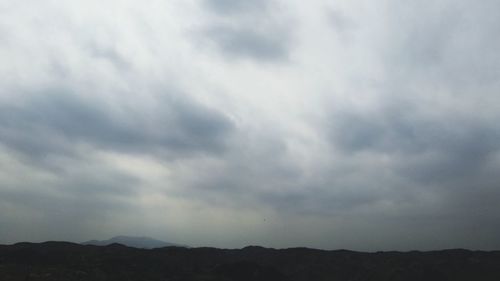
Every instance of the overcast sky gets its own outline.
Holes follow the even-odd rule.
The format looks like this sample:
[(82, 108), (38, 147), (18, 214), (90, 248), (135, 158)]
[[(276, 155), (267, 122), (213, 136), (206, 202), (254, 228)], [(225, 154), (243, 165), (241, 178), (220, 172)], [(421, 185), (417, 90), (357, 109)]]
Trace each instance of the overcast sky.
[(141, 235), (193, 246), (240, 247), (252, 244), (274, 247), (303, 246), (330, 249), (344, 248), (364, 251), (456, 248), (500, 249), (500, 1), (490, 0), (425, 0), (421, 1), (373, 0), (302, 1), (298, 0), (72, 0), (66, 1), (0, 0), (0, 244), (25, 241), (105, 239), (115, 235)]

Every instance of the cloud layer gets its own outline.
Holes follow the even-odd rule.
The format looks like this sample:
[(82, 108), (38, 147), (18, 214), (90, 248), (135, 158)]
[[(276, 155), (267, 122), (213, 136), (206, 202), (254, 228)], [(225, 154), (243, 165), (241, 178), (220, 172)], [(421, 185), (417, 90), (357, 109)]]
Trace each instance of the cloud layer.
[(499, 20), (495, 13), (500, 7), (494, 0), (477, 3), (465, 0), (404, 4), (394, 0), (372, 1), (226, 1), (218, 0), (164, 1), (148, 0), (138, 4), (133, 1), (74, 1), (63, 3), (21, 1), (0, 5), (0, 179), (0, 242), (59, 240), (81, 241), (117, 235), (147, 235), (181, 244), (226, 247), (238, 247), (253, 244), (276, 247), (301, 246), (363, 250), (395, 250), (453, 248), (499, 249), (500, 133), (497, 123), (500, 118), (500, 89)]

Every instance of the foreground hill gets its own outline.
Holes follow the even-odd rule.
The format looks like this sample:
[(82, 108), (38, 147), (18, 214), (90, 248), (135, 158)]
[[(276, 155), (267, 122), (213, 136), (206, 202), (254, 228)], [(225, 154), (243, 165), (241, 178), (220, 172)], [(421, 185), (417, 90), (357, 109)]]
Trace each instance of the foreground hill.
[(103, 281), (107, 280), (182, 281), (196, 280), (213, 281), (253, 281), (298, 281), (347, 280), (354, 281), (397, 280), (412, 281), (453, 280), (496, 281), (500, 280), (500, 251), (490, 252), (459, 250), (451, 250), (427, 252), (389, 252), (367, 253), (347, 251), (327, 251), (299, 248), (277, 250), (258, 247), (250, 247), (234, 250), (207, 248), (193, 248), (171, 247), (150, 250), (127, 247), (119, 244), (104, 246), (81, 245), (63, 242), (47, 242), (39, 244), (25, 243), (5, 246), (0, 245), (0, 280), (5, 281), (49, 281), (65, 281), (82, 280)]
[(92, 240), (81, 243), (85, 245), (105, 246), (110, 245), (115, 243), (120, 244), (131, 247), (147, 249), (159, 248), (173, 246), (181, 246), (179, 245), (175, 244), (158, 240), (148, 237), (119, 236), (116, 236), (112, 238), (107, 240)]

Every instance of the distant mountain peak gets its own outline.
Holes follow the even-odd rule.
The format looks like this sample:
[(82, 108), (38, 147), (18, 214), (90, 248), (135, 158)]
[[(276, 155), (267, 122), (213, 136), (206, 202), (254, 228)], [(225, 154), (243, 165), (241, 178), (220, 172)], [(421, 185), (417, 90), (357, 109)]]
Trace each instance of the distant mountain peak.
[(80, 244), (86, 245), (105, 246), (113, 244), (120, 244), (131, 247), (149, 249), (166, 247), (173, 246), (182, 246), (177, 244), (176, 244), (159, 240), (149, 237), (141, 236), (137, 237), (135, 236), (131, 236), (119, 235), (106, 240), (89, 240)]

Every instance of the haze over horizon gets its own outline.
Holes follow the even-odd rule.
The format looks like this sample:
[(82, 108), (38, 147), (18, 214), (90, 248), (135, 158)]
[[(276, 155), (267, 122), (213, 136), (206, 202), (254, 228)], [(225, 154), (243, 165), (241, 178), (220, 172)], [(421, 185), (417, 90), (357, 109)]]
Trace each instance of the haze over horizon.
[(252, 245), (280, 248), (300, 246), (325, 249), (376, 250), (424, 250), (456, 248), (500, 250), (500, 29), (500, 1), (442, 0), (438, 1), (296, 0), (130, 0), (0, 1), (0, 244), (28, 241), (60, 240), (77, 242), (123, 235), (148, 236), (182, 245), (236, 248)]

